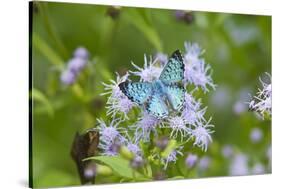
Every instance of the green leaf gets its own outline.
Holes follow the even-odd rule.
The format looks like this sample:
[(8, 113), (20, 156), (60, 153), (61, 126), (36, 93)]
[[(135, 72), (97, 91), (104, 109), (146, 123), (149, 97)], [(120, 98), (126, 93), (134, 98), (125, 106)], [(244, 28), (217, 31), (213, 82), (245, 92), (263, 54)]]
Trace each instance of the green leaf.
[(64, 62), (57, 54), (47, 43), (45, 40), (40, 37), (37, 33), (33, 33), (32, 42), (32, 43), (36, 49), (40, 51), (50, 62), (51, 63), (57, 66), (58, 66), (59, 69), (62, 69), (62, 66)]
[(158, 51), (162, 51), (162, 45), (161, 40), (157, 32), (153, 26), (148, 18), (148, 15), (142, 12), (140, 11), (142, 10), (132, 9), (126, 9), (126, 12), (124, 12), (124, 17), (126, 18), (128, 22), (135, 26), (139, 31), (143, 33), (143, 34), (149, 41)]
[(119, 156), (95, 156), (97, 157), (92, 157), (84, 159), (85, 160), (96, 160), (100, 161), (105, 164), (112, 168), (112, 170), (122, 177), (124, 177), (136, 180), (149, 180), (149, 178), (145, 178), (144, 175), (140, 174), (140, 173), (135, 171), (130, 167), (129, 162), (128, 160), (124, 159)]
[(38, 102), (42, 103), (45, 108), (47, 113), (52, 117), (54, 116), (54, 109), (51, 104), (47, 97), (40, 91), (37, 89), (32, 89), (31, 94), (32, 100), (38, 101)]
[(149, 163), (146, 165), (147, 176), (149, 177), (152, 177), (152, 169)]

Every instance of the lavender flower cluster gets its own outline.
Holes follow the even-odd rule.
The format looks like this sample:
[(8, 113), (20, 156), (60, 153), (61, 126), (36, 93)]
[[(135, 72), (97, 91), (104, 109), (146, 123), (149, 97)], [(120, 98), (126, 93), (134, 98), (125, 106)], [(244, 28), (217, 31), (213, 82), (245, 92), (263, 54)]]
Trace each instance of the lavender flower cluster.
[[(191, 85), (195, 86), (193, 90), (185, 93), (183, 108), (180, 112), (169, 116), (163, 119), (159, 119), (147, 113), (144, 109), (140, 107), (140, 114), (136, 118), (134, 114), (130, 114), (131, 110), (138, 105), (134, 103), (123, 94), (118, 85), (125, 81), (130, 81), (129, 76), (131, 75), (139, 77), (141, 82), (152, 82), (158, 79), (165, 65), (168, 61), (168, 56), (162, 53), (157, 53), (156, 56), (148, 58), (144, 55), (144, 64), (143, 69), (132, 62), (132, 66), (137, 70), (128, 72), (121, 77), (118, 73), (116, 81), (111, 80), (109, 84), (103, 83), (105, 87), (105, 92), (101, 95), (108, 95), (107, 106), (107, 116), (111, 117), (112, 121), (107, 123), (98, 118), (98, 128), (101, 134), (99, 147), (102, 151), (102, 155), (113, 156), (118, 155), (121, 146), (125, 146), (130, 152), (134, 154), (134, 159), (132, 165), (141, 165), (144, 160), (143, 154), (139, 143), (146, 143), (150, 142), (153, 136), (159, 139), (155, 146), (163, 150), (167, 147), (169, 142), (173, 140), (178, 142), (176, 146), (165, 157), (159, 153), (151, 155), (158, 158), (165, 170), (170, 162), (176, 162), (179, 155), (183, 157), (184, 144), (189, 141), (192, 141), (194, 146), (198, 147), (205, 151), (207, 150), (209, 144), (212, 140), (211, 133), (213, 133), (211, 119), (205, 119), (205, 114), (207, 107), (203, 107), (200, 99), (196, 100), (193, 95), (195, 91), (201, 89), (206, 93), (211, 89), (215, 89), (216, 85), (213, 82), (210, 71), (211, 69), (210, 65), (206, 64), (203, 58), (201, 58), (202, 52), (201, 48), (195, 43), (185, 43), (185, 52), (183, 57), (185, 67), (184, 78), (183, 82), (184, 86)], [(166, 130), (169, 135), (164, 141), (160, 134), (160, 130)], [(127, 123), (126, 121), (130, 121), (130, 126), (126, 127)], [(135, 123), (131, 124), (133, 120)]]
[(66, 85), (70, 85), (74, 83), (76, 80), (79, 74), (85, 67), (87, 63), (89, 58), (89, 54), (87, 50), (83, 47), (79, 47), (74, 51), (73, 56), (73, 58), (68, 61), (66, 69), (62, 72), (61, 77), (61, 82)]
[[(257, 94), (253, 98), (249, 104), (249, 109), (258, 112), (263, 118), (265, 114), (267, 114), (271, 116), (272, 106), (272, 89), (271, 82), (272, 81), (268, 82), (263, 81), (260, 77), (260, 81), (262, 85), (262, 89), (259, 88)], [(271, 80), (271, 75), (267, 73), (266, 73), (269, 79)]]

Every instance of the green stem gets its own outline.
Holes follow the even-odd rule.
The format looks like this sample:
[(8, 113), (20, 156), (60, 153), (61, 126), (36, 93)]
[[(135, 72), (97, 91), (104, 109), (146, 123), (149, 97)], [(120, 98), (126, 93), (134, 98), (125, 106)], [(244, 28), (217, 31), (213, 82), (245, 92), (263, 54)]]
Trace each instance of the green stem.
[(67, 60), (68, 55), (67, 51), (63, 44), (61, 40), (58, 36), (50, 21), (47, 9), (47, 5), (48, 4), (40, 2), (42, 3), (38, 3), (40, 10), (40, 12), (42, 16), (46, 30), (49, 35), (55, 43), (65, 60), (66, 58)]
[(33, 43), (34, 47), (38, 50), (53, 64), (59, 67), (60, 68), (62, 68), (63, 62), (63, 61), (60, 56), (58, 56), (48, 44), (36, 33), (33, 33)]

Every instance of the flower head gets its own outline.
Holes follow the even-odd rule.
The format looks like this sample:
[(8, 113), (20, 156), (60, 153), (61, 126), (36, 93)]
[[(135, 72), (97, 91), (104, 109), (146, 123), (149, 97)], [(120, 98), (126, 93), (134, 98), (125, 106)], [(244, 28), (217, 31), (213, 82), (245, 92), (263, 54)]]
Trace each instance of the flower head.
[(200, 170), (205, 170), (209, 168), (207, 167), (209, 167), (211, 162), (211, 158), (209, 156), (205, 156), (199, 160), (198, 166)]
[(121, 76), (117, 73), (116, 72), (117, 78), (116, 76), (116, 81), (111, 79), (109, 84), (103, 83), (101, 84), (103, 84), (105, 88), (104, 87), (105, 92), (100, 95), (110, 95), (108, 100), (110, 101), (113, 98), (119, 98), (123, 96), (124, 95), (120, 89), (119, 86), (119, 84), (128, 80), (129, 74), (129, 73), (124, 74), (126, 75)]
[(133, 102), (126, 97), (124, 96), (125, 97), (116, 98), (112, 98), (111, 101), (108, 101), (107, 104), (106, 108), (108, 109), (107, 111), (107, 115), (112, 115), (110, 116), (115, 117), (117, 113), (121, 113), (124, 117), (126, 119), (128, 119), (127, 115), (129, 112), (135, 105)]
[(169, 117), (168, 120), (168, 127), (172, 129), (171, 134), (170, 132), (170, 137), (175, 138), (179, 135), (178, 134), (180, 135), (181, 141), (183, 141), (183, 138), (187, 136), (189, 132), (189, 128), (186, 126), (186, 122), (184, 118), (180, 116), (172, 116), (174, 117)]
[(248, 157), (246, 155), (242, 154), (238, 154), (236, 155), (235, 155), (231, 162), (229, 170), (229, 174), (233, 176), (236, 176), (247, 175), (249, 171), (248, 168)]
[(233, 147), (229, 145), (224, 145), (222, 149), (222, 153), (223, 157), (228, 158), (230, 158), (233, 154)]
[(169, 138), (167, 136), (163, 136), (159, 138), (155, 141), (155, 144), (158, 148), (162, 150), (162, 151), (165, 150), (166, 146), (167, 147), (169, 143)]
[(185, 120), (187, 124), (195, 125), (198, 122), (202, 120), (205, 121), (204, 115), (206, 111), (207, 108), (206, 107), (202, 109), (201, 108), (201, 102), (194, 99), (191, 94), (187, 94), (186, 92), (185, 97), (185, 99), (183, 107), (182, 115)]
[(78, 57), (85, 60), (88, 60), (89, 56), (89, 53), (87, 49), (81, 46), (77, 48), (76, 47), (76, 51), (75, 49), (73, 56), (74, 54), (74, 57)]
[(204, 59), (200, 58), (200, 57), (203, 53), (201, 49), (198, 44), (194, 43), (195, 44), (189, 43), (185, 43), (185, 46), (186, 52), (184, 56), (184, 61), (185, 67), (184, 78), (185, 84), (186, 84), (190, 83), (202, 88), (205, 92), (208, 92), (208, 86), (209, 86), (214, 89), (215, 89), (216, 85), (213, 82), (210, 72), (211, 68), (210, 65), (209, 65), (205, 63)]
[(156, 66), (155, 63), (158, 61), (156, 60), (152, 61), (152, 58), (150, 58), (149, 63), (146, 57), (147, 56), (144, 56), (144, 68), (140, 68), (140, 67), (133, 63), (131, 64), (139, 71), (131, 71), (132, 74), (140, 77), (140, 81), (149, 82), (155, 81), (154, 80), (159, 78), (160, 74), (161, 74), (162, 68)]
[[(266, 82), (261, 79), (260, 80), (260, 81), (262, 85), (262, 89), (258, 89), (257, 95), (253, 97), (253, 98), (249, 103), (249, 108), (259, 113), (260, 113), (263, 117), (264, 113), (269, 113), (267, 114), (271, 115), (272, 107), (272, 89), (271, 82)], [(271, 78), (270, 74), (267, 74), (270, 79), (272, 79)]]
[(148, 113), (144, 112), (142, 116), (142, 117), (139, 118), (136, 124), (131, 127), (131, 128), (135, 129), (135, 138), (138, 140), (142, 139), (145, 142), (149, 141), (150, 137), (150, 133), (153, 132), (156, 134), (157, 133), (156, 128), (157, 125), (160, 124), (160, 120), (159, 120), (153, 116), (149, 115)]
[(197, 163), (198, 157), (197, 155), (191, 153), (189, 154), (188, 155), (185, 160), (185, 163), (187, 167), (191, 168)]
[(133, 153), (135, 157), (136, 156), (141, 156), (142, 154), (142, 152), (139, 146), (139, 141), (135, 138), (136, 139), (131, 140), (133, 139), (127, 139), (126, 144), (125, 144), (129, 151)]
[(124, 132), (126, 132), (121, 130), (123, 129), (118, 128), (119, 123), (120, 125), (120, 120), (114, 119), (113, 119), (108, 126), (103, 120), (99, 119), (98, 120), (98, 129), (100, 133), (100, 138), (99, 149), (100, 147), (103, 151), (103, 154), (106, 155), (112, 156), (117, 154), (120, 147), (126, 140), (123, 136), (122, 136), (120, 131)]
[(240, 101), (237, 101), (233, 106), (233, 110), (235, 114), (239, 115), (247, 110), (247, 105), (244, 103)]
[(161, 159), (163, 164), (164, 164), (164, 169), (166, 170), (169, 163), (174, 162), (174, 164), (177, 160), (178, 159), (177, 156), (180, 155), (182, 156), (184, 154), (180, 151), (183, 147), (184, 146), (180, 146), (176, 149), (172, 150), (166, 158), (163, 158)]
[(194, 19), (194, 17), (192, 13), (193, 12), (189, 12), (181, 10), (176, 10), (174, 14), (176, 19), (179, 21), (183, 21), (187, 24), (191, 24)]
[(66, 85), (70, 85), (74, 83), (76, 79), (76, 74), (68, 70), (65, 70), (61, 75), (60, 79), (62, 83)]
[(257, 143), (258, 142), (262, 139), (263, 135), (263, 134), (262, 130), (258, 128), (254, 128), (254, 130), (253, 128), (250, 134), (250, 138), (253, 143)]
[(167, 55), (163, 53), (160, 52), (156, 53), (154, 57), (155, 59), (155, 61), (161, 62), (160, 63), (162, 67), (165, 66), (168, 61), (168, 55)]
[(212, 138), (210, 134), (214, 132), (210, 129), (214, 127), (215, 126), (210, 124), (211, 119), (208, 120), (210, 121), (204, 122), (198, 122), (197, 125), (193, 126), (193, 127), (190, 132), (191, 132), (191, 137), (194, 138), (195, 138), (195, 140), (193, 144), (194, 145), (202, 148), (202, 150), (206, 151), (210, 142), (212, 142)]
[(72, 84), (76, 81), (77, 77), (79, 74), (85, 67), (88, 61), (88, 54), (86, 57), (86, 52), (88, 53), (88, 52), (85, 48), (81, 49), (82, 47), (81, 48), (77, 48), (74, 53), (74, 57), (71, 58), (68, 62), (66, 68), (62, 73), (60, 78), (62, 83), (68, 85)]
[(131, 167), (136, 169), (139, 168), (144, 165), (144, 161), (142, 157), (140, 156), (135, 156), (131, 162), (130, 163)]
[(105, 92), (100, 95), (110, 95), (108, 98), (107, 103), (107, 107), (106, 105), (107, 111), (107, 115), (111, 115), (111, 117), (115, 117), (119, 112), (125, 119), (128, 119), (127, 115), (129, 112), (135, 105), (132, 101), (128, 99), (128, 97), (123, 94), (119, 87), (119, 84), (127, 80), (129, 75), (127, 72), (124, 76), (120, 77), (118, 73), (116, 81), (112, 80), (109, 81), (112, 83), (108, 84), (103, 83), (106, 92)]
[(109, 156), (114, 156), (118, 155), (120, 149), (122, 144), (121, 143), (120, 141), (116, 140), (115, 141), (111, 143), (109, 142), (107, 142), (100, 144), (100, 148), (103, 150), (102, 155)]
[(86, 66), (87, 60), (77, 57), (72, 58), (71, 60), (69, 60), (67, 69), (74, 73), (78, 73)]

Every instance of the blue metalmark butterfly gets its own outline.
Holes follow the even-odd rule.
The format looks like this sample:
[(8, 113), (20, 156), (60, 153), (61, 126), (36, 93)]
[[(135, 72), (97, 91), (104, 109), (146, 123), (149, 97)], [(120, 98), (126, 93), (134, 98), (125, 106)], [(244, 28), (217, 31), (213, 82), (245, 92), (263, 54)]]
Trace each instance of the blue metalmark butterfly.
[(181, 86), (179, 82), (183, 80), (184, 76), (184, 65), (182, 56), (179, 50), (176, 50), (169, 59), (168, 62), (163, 69), (159, 78), (152, 82), (128, 82), (128, 81), (120, 83), (119, 86), (120, 90), (132, 101), (140, 105), (144, 105), (145, 109), (149, 114), (154, 116), (159, 119), (167, 117), (169, 114), (171, 109), (177, 111), (183, 107), (185, 88)]

